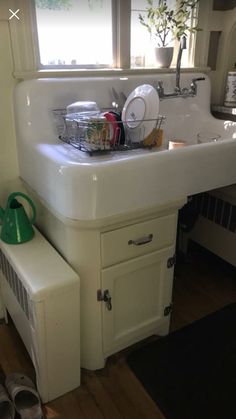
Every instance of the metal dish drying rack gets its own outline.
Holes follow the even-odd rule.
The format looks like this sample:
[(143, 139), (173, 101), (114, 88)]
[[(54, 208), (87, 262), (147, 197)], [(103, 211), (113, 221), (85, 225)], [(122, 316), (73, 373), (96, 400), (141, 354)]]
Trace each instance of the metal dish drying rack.
[[(58, 138), (62, 141), (81, 151), (89, 153), (90, 155), (117, 151), (125, 151), (139, 149), (151, 149), (157, 146), (160, 141), (161, 129), (166, 117), (162, 115), (158, 115), (155, 119), (138, 120), (134, 118), (126, 121), (121, 121), (111, 122), (102, 117), (104, 112), (89, 118), (82, 119), (80, 114), (67, 115), (66, 109), (54, 109), (53, 114), (56, 125)], [(152, 128), (150, 133), (150, 123)], [(105, 112), (109, 112), (110, 109)], [(147, 136), (147, 130), (149, 133)]]

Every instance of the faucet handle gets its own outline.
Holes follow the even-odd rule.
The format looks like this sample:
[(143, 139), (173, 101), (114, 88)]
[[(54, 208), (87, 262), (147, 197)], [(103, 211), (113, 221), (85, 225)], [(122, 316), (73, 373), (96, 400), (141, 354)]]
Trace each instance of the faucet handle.
[(198, 78), (194, 78), (192, 79), (192, 83), (196, 83), (198, 81), (204, 81), (205, 79), (205, 77), (200, 77)]
[(205, 79), (205, 77), (200, 77), (198, 78), (193, 78), (191, 83), (191, 87), (195, 87), (196, 89), (196, 82), (200, 81), (204, 81)]
[(196, 95), (197, 93), (197, 82), (200, 81), (204, 81), (205, 79), (205, 77), (199, 77), (197, 78), (193, 78), (190, 86), (193, 94)]

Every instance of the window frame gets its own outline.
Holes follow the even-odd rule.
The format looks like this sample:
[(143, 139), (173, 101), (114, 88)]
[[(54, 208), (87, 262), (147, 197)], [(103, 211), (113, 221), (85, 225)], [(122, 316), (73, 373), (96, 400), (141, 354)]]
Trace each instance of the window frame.
[(117, 35), (116, 32), (117, 23), (115, 18), (116, 16), (117, 0), (111, 0), (111, 9), (112, 31), (112, 59), (114, 64), (109, 66), (105, 64), (99, 64), (101, 65), (93, 64), (84, 64), (76, 65), (68, 64), (62, 65), (58, 64), (52, 65), (45, 65), (41, 63), (40, 58), (40, 53), (38, 33), (37, 26), (37, 17), (35, 4), (35, 0), (33, 0), (33, 5), (32, 9), (33, 17), (32, 15), (33, 23), (34, 28), (35, 26), (34, 37), (34, 42), (37, 47), (37, 68), (40, 70), (64, 70), (79, 69), (83, 70), (90, 69), (88, 70), (99, 69), (111, 69), (116, 67), (116, 55), (114, 49), (116, 42)]
[[(10, 7), (14, 10), (20, 9), (21, 15), (20, 23), (17, 19), (8, 20), (12, 46), (12, 51), (14, 66), (13, 74), (15, 78), (21, 79), (45, 77), (98, 76), (129, 74), (146, 74), (153, 73), (174, 72), (176, 68), (165, 69), (147, 68), (137, 69), (130, 68), (130, 30), (131, 0), (112, 0), (113, 49), (114, 61), (114, 67), (110, 68), (86, 67), (86, 68), (71, 66), (58, 66), (53, 68), (40, 65), (36, 19), (35, 2), (31, 0), (4, 0), (7, 11)], [(194, 47), (192, 53), (196, 61), (195, 66), (183, 69), (183, 71), (210, 71), (206, 66), (206, 55), (203, 50), (200, 55), (195, 53)], [(209, 15), (209, 8), (212, 1), (208, 2), (200, 1), (199, 26), (201, 27), (201, 17), (204, 17), (203, 24), (206, 20), (204, 16)], [(207, 44), (201, 42), (205, 35), (201, 32), (194, 35), (190, 34), (190, 42), (194, 45), (199, 45), (198, 39), (200, 33), (201, 43), (206, 50)], [(193, 37), (196, 37), (195, 41)]]

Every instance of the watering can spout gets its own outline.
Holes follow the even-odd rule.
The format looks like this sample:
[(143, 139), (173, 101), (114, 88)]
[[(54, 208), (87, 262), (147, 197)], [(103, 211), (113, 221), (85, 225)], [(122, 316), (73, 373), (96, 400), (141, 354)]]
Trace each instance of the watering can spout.
[[(1, 240), (9, 244), (20, 244), (32, 239), (34, 235), (34, 230), (32, 226), (35, 220), (36, 212), (35, 206), (28, 196), (21, 192), (13, 192), (8, 198), (7, 205), (5, 210), (0, 207), (0, 220), (2, 220), (2, 226), (0, 236)], [(25, 211), (23, 205), (15, 198), (18, 197), (24, 198), (31, 207), (32, 213), (32, 217), (29, 219)]]
[(1, 206), (0, 208), (0, 220), (3, 221), (3, 219), (5, 212)]

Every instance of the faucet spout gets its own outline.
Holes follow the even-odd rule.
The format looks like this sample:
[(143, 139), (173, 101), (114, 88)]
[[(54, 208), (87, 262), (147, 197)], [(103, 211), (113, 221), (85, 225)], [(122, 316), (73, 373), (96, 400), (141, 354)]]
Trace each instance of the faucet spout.
[(186, 49), (186, 36), (183, 35), (181, 39), (180, 38), (180, 43), (178, 52), (176, 68), (176, 85), (175, 90), (176, 92), (180, 92), (181, 91), (180, 84), (180, 73), (181, 65), (182, 53), (183, 49)]
[(197, 82), (205, 80), (205, 77), (203, 77), (193, 78), (191, 82), (190, 87), (187, 87), (181, 88), (180, 83), (180, 79), (181, 61), (183, 49), (186, 49), (186, 36), (183, 35), (180, 40), (179, 50), (178, 52), (176, 70), (176, 84), (174, 89), (175, 90), (169, 93), (166, 93), (164, 87), (163, 82), (162, 80), (158, 80), (156, 89), (160, 98), (161, 99), (182, 98), (186, 98), (193, 97), (197, 95)]

